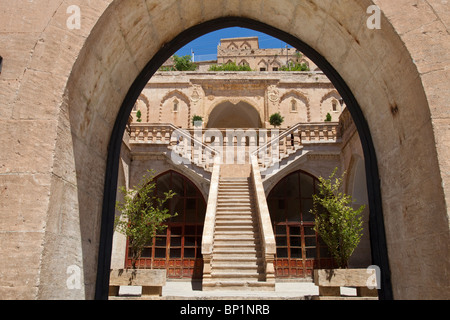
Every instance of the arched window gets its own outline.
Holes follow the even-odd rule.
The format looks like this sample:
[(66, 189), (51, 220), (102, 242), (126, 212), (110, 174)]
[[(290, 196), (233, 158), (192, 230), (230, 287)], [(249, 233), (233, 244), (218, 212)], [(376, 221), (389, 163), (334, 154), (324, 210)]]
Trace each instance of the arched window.
[(333, 112), (337, 112), (338, 110), (337, 108), (338, 104), (337, 100), (333, 99), (332, 102), (332, 110)]
[(174, 113), (178, 112), (179, 102), (176, 98), (173, 103), (173, 112), (176, 112)]
[(292, 99), (291, 102), (291, 112), (295, 112), (299, 111), (297, 109), (297, 101), (294, 99)]
[[(156, 236), (152, 243), (149, 243), (145, 248), (140, 259), (137, 264), (138, 268), (152, 268), (167, 269), (167, 278), (194, 278), (201, 279), (203, 272), (203, 262), (201, 252), (201, 245), (204, 221), (206, 210), (206, 203), (201, 193), (197, 188), (188, 178), (174, 171), (169, 171), (155, 178), (156, 184), (155, 192), (161, 196), (170, 190), (174, 191), (177, 194), (165, 204), (169, 209), (171, 214), (175, 213), (179, 214), (168, 222), (168, 228), (163, 233)], [(131, 267), (131, 258), (127, 256), (127, 267)]]
[(318, 179), (309, 174), (302, 171), (296, 171), (283, 178), (272, 190), (267, 199), (270, 214), (276, 240), (276, 256), (274, 264), (275, 268), (276, 276), (280, 278), (308, 278), (312, 276), (313, 269), (317, 267), (323, 268), (332, 267), (333, 263), (327, 248), (320, 240), (317, 234), (314, 230), (314, 217), (310, 212), (313, 202), (312, 196), (317, 192)]

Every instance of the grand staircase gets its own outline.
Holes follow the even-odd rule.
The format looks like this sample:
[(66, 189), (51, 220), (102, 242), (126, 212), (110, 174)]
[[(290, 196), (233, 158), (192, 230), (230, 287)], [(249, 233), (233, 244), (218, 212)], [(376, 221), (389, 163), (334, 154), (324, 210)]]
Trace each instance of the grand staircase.
[[(225, 149), (215, 148), (211, 140), (203, 141), (187, 130), (178, 128), (170, 124), (153, 124), (131, 125), (129, 144), (150, 144), (155, 148), (155, 152), (165, 151), (170, 160), (184, 170), (189, 170), (210, 181), (210, 189), (202, 241), (202, 254), (204, 262), (203, 279), (203, 290), (238, 290), (271, 291), (275, 290), (275, 273), (273, 264), (276, 246), (263, 186), (263, 178), (268, 179), (294, 165), (309, 152), (304, 146), (314, 146), (320, 147), (323, 143), (336, 143), (338, 136), (338, 123), (300, 123), (282, 132), (266, 137), (259, 141), (259, 147), (255, 150), (249, 148), (255, 141), (246, 142), (243, 149), (237, 149), (241, 144), (235, 138)], [(229, 146), (234, 149), (234, 164), (224, 164)], [(241, 164), (237, 160), (238, 154), (247, 163)]]
[[(261, 239), (258, 224), (258, 218), (256, 213), (252, 187), (248, 176), (240, 177), (225, 177), (221, 176), (219, 180), (215, 226), (211, 263), (211, 276), (208, 280), (203, 282), (203, 290), (274, 290), (275, 283), (266, 282), (264, 265), (263, 252), (261, 246)], [(235, 165), (233, 171), (239, 171), (239, 165)]]

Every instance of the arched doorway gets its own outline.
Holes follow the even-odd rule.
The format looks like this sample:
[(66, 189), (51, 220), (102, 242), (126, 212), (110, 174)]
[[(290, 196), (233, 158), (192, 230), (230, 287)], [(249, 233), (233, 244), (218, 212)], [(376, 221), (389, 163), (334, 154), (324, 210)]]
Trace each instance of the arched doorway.
[(383, 214), (381, 202), (380, 181), (378, 177), (378, 165), (374, 146), (368, 125), (359, 105), (351, 90), (333, 66), (321, 55), (311, 47), (299, 39), (289, 34), (264, 23), (250, 19), (239, 17), (226, 17), (204, 22), (182, 32), (164, 46), (158, 52), (150, 61), (136, 79), (128, 92), (118, 113), (112, 133), (108, 150), (103, 206), (102, 223), (98, 264), (98, 276), (96, 284), (96, 298), (103, 299), (107, 296), (108, 274), (103, 270), (109, 270), (113, 228), (112, 214), (115, 200), (115, 191), (117, 187), (116, 171), (122, 140), (123, 133), (127, 123), (128, 116), (141, 92), (151, 77), (158, 69), (174, 52), (200, 35), (226, 27), (237, 26), (256, 30), (284, 40), (313, 60), (331, 81), (344, 100), (352, 116), (359, 133), (364, 152), (369, 197), (372, 256), (373, 264), (378, 265), (381, 270), (382, 291), (379, 297), (391, 299), (392, 295), (391, 289), (390, 270), (387, 252)]
[[(206, 203), (201, 193), (198, 189), (188, 178), (174, 171), (168, 171), (154, 178), (156, 185), (155, 191), (159, 196), (171, 190), (177, 194), (165, 204), (169, 209), (171, 214), (178, 213), (175, 217), (170, 219), (167, 224), (167, 229), (162, 233), (157, 235), (144, 249), (141, 257), (137, 263), (137, 268), (144, 268), (167, 269), (167, 278), (176, 279), (200, 279), (202, 276), (203, 262), (200, 250), (201, 248), (201, 241), (206, 210)], [(127, 246), (126, 268), (131, 268), (131, 259), (128, 254), (128, 244)]]
[[(356, 96), (353, 114), (363, 141), (365, 159), (375, 162), (375, 170), (367, 163), (366, 170), (372, 221), (371, 242), (377, 244), (380, 231), (384, 235), (384, 218), (394, 283), (395, 298), (442, 298), (450, 263), (441, 263), (448, 250), (449, 229), (448, 225), (449, 167), (446, 144), (448, 140), (448, 119), (443, 116), (448, 105), (448, 86), (445, 57), (448, 34), (444, 18), (447, 8), (438, 1), (416, 3), (408, 1), (400, 7), (393, 1), (288, 1), (227, 1), (217, 0), (167, 1), (109, 0), (79, 4), (83, 8), (82, 28), (78, 30), (61, 27), (67, 17), (66, 4), (55, 3), (50, 7), (23, 1), (13, 7), (24, 13), (25, 24), (18, 24), (7, 15), (5, 29), (11, 45), (6, 48), (6, 63), (10, 55), (12, 68), (6, 70), (16, 87), (2, 92), (14, 115), (5, 114), (2, 133), (11, 149), (3, 182), (21, 186), (9, 191), (14, 197), (3, 210), (4, 215), (17, 210), (17, 216), (33, 213), (33, 220), (40, 223), (19, 227), (10, 221), (3, 235), (5, 261), (10, 261), (2, 270), (18, 266), (26, 254), (33, 267), (27, 263), (20, 280), (15, 282), (14, 295), (41, 299), (56, 297), (93, 298), (96, 286), (107, 293), (109, 241), (112, 237), (110, 218), (114, 212), (114, 169), (118, 168), (117, 160), (107, 160), (119, 155), (114, 145), (119, 145), (128, 115), (140, 91), (131, 85), (136, 79), (149, 78), (159, 65), (155, 63), (166, 51), (186, 44), (177, 36), (188, 30), (191, 39), (225, 25), (214, 20), (220, 18), (236, 21), (233, 17), (255, 21), (254, 27), (263, 24), (276, 33), (282, 31), (287, 39), (301, 39), (335, 69), (335, 81), (345, 83), (344, 88)], [(68, 290), (66, 268), (51, 268), (62, 261), (82, 268), (82, 290)], [(373, 5), (380, 6), (381, 29), (367, 29), (367, 8)], [(386, 247), (372, 253), (376, 264), (384, 254), (386, 265), (379, 265), (390, 284)], [(29, 189), (38, 192), (31, 205), (18, 207), (17, 203), (30, 198)], [(16, 57), (15, 52), (24, 52), (25, 43), (28, 48), (36, 48), (35, 54)], [(204, 29), (192, 28), (212, 20), (214, 25)], [(421, 15), (431, 19), (403, 19)], [(63, 231), (56, 222), (64, 218)], [(383, 292), (389, 291), (383, 279)], [(1, 17), (16, 11), (6, 10)], [(23, 240), (19, 255), (16, 250)], [(143, 68), (151, 60), (152, 67)]]
[(235, 104), (230, 101), (226, 101), (217, 105), (211, 112), (208, 119), (207, 128), (243, 128), (241, 129), (250, 128), (262, 128), (261, 120), (260, 116), (258, 112), (253, 106), (246, 102), (241, 101)]
[(278, 182), (269, 194), (267, 198), (268, 206), (271, 217), (277, 247), (274, 265), (275, 269), (275, 274), (277, 278), (308, 278), (312, 277), (314, 268), (330, 268), (335, 266), (326, 246), (320, 240), (319, 236), (314, 230), (314, 216), (309, 212), (312, 208), (313, 201), (312, 196), (317, 192), (318, 179), (302, 170), (291, 173)]

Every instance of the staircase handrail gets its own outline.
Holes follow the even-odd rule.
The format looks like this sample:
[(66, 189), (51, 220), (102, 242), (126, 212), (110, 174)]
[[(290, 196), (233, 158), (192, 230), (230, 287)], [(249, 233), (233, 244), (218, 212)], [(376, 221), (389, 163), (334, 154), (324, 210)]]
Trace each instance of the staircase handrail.
[(204, 270), (203, 275), (204, 279), (211, 276), (211, 259), (213, 248), (215, 225), (217, 207), (219, 188), (220, 171), (221, 163), (220, 158), (216, 157), (214, 160), (214, 164), (212, 173), (211, 177), (209, 193), (204, 225), (202, 237), (202, 243), (201, 252), (203, 256), (204, 264)]
[(261, 146), (254, 151), (253, 150), (252, 155), (256, 155), (263, 150), (264, 150), (275, 142), (279, 141), (280, 140), (293, 132), (299, 128), (304, 123), (298, 123), (295, 125), (285, 130), (279, 135), (274, 137), (269, 141), (265, 144)]
[(256, 155), (251, 155), (251, 182), (253, 187), (256, 205), (259, 228), (261, 234), (261, 238), (266, 277), (266, 281), (273, 281), (275, 276), (274, 266), (273, 264), (276, 252), (276, 243), (269, 211), (260, 172), (258, 161)]

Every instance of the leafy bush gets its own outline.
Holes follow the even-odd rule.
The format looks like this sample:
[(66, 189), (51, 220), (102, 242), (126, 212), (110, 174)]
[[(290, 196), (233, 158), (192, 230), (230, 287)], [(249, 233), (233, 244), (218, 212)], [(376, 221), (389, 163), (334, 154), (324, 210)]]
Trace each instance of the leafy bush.
[(348, 266), (348, 261), (354, 250), (358, 245), (362, 236), (362, 219), (361, 214), (365, 207), (364, 205), (355, 210), (350, 206), (353, 202), (352, 197), (338, 191), (342, 185), (345, 172), (341, 178), (335, 178), (334, 182), (332, 181), (337, 171), (337, 167), (328, 179), (319, 177), (318, 194), (313, 195), (313, 208), (310, 212), (315, 215), (315, 229), (328, 247), (329, 250), (339, 267), (344, 268)]
[(327, 113), (325, 121), (328, 122), (332, 121), (332, 117), (330, 113)]
[(165, 230), (167, 226), (164, 222), (173, 216), (169, 213), (169, 209), (165, 207), (165, 202), (175, 196), (175, 193), (171, 191), (164, 193), (164, 197), (159, 197), (155, 191), (156, 183), (153, 179), (153, 171), (149, 171), (144, 176), (141, 182), (131, 190), (128, 190), (124, 187), (119, 188), (120, 192), (124, 194), (124, 200), (116, 203), (116, 208), (122, 214), (115, 219), (115, 230), (120, 233), (128, 237), (130, 251), (131, 253), (133, 269), (136, 269), (136, 261), (140, 258), (145, 245), (151, 242), (155, 236)]
[(247, 65), (246, 64), (242, 65), (236, 65), (236, 63), (234, 62), (229, 62), (229, 63), (222, 65), (214, 65), (210, 66), (209, 71), (252, 71), (252, 69)]
[(142, 114), (140, 110), (138, 110), (136, 114), (137, 120), (137, 122), (142, 122), (142, 118), (141, 120)]
[(204, 119), (200, 116), (196, 115), (194, 115), (192, 119), (192, 125), (195, 126), (196, 124), (196, 122), (202, 122), (203, 120)]
[(280, 126), (284, 121), (284, 116), (283, 118), (279, 112), (271, 115), (269, 119), (270, 124), (274, 126), (275, 127)]
[(173, 58), (174, 62), (174, 66), (164, 66), (160, 68), (160, 71), (194, 71), (197, 69), (197, 65), (193, 62), (191, 61), (192, 57), (190, 55), (186, 55), (181, 57), (177, 55), (174, 55)]
[(311, 71), (306, 63), (301, 63), (295, 62), (297, 63), (289, 62), (290, 63), (286, 66), (283, 66), (279, 69), (282, 71)]

